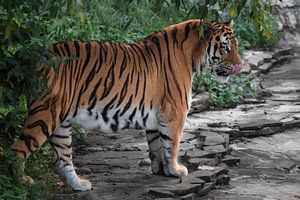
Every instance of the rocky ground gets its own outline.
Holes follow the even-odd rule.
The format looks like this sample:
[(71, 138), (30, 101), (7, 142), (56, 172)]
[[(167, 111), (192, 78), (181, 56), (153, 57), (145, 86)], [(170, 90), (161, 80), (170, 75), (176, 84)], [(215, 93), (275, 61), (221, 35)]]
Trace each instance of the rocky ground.
[(60, 194), (58, 199), (85, 199), (94, 200), (103, 199), (107, 200), (120, 199), (187, 199), (234, 199), (249, 200), (282, 199), (293, 200), (300, 199), (300, 58), (294, 59), (288, 63), (279, 65), (279, 56), (281, 61), (288, 61), (292, 59), (289, 53), (279, 55), (272, 53), (255, 59), (250, 56), (248, 62), (248, 68), (244, 73), (255, 73), (259, 84), (264, 88), (264, 97), (260, 99), (248, 99), (245, 103), (233, 109), (217, 111), (206, 111), (199, 113), (191, 113), (188, 118), (180, 149), (181, 162), (188, 166), (190, 174), (182, 179), (151, 175), (148, 156), (148, 150), (144, 131), (128, 131), (118, 134), (107, 134), (88, 133), (85, 144), (77, 146), (75, 150), (74, 162), (78, 173), (92, 181), (94, 190), (87, 192)]

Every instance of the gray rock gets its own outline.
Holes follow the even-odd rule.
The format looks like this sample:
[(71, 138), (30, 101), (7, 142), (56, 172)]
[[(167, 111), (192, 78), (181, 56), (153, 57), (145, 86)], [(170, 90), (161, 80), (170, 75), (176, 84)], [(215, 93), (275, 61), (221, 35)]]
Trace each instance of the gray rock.
[(195, 145), (193, 144), (191, 144), (187, 142), (182, 142), (184, 143), (180, 143), (179, 149), (181, 150), (179, 151), (185, 151), (195, 149)]
[(91, 192), (87, 193), (87, 194), (82, 196), (80, 199), (83, 200), (97, 200), (102, 198), (103, 197), (99, 197), (98, 194), (97, 194), (93, 192)]
[(276, 51), (272, 56), (272, 58), (277, 59), (275, 60), (281, 59), (279, 58), (285, 56), (290, 55), (294, 55), (295, 51), (293, 48), (287, 48), (285, 49), (280, 49), (276, 50)]
[(221, 175), (220, 175), (217, 177), (216, 184), (218, 186), (228, 185), (230, 180), (230, 178), (227, 174), (223, 174)]
[(215, 158), (193, 158), (188, 160), (189, 166), (193, 168), (193, 169), (197, 169), (198, 166), (201, 165), (215, 166), (219, 164), (220, 160), (221, 159)]
[(139, 164), (140, 167), (146, 166), (150, 166), (151, 165), (151, 161), (150, 158), (144, 158), (140, 160), (138, 164)]
[(77, 173), (81, 175), (84, 174), (88, 174), (92, 173), (92, 170), (90, 168), (86, 167), (79, 167), (81, 168), (77, 168), (76, 171)]
[(171, 192), (165, 188), (151, 188), (150, 190), (149, 188), (148, 195), (150, 195), (155, 197), (166, 198), (171, 197), (175, 197), (175, 194)]
[(284, 123), (286, 128), (297, 128), (298, 127), (299, 129), (300, 125), (300, 119), (296, 119), (298, 120), (295, 120)]
[(195, 193), (192, 193), (182, 196), (179, 197), (180, 200), (194, 200), (195, 198)]
[(184, 157), (188, 159), (191, 158), (200, 158), (209, 157), (207, 158), (215, 157), (215, 156), (217, 152), (206, 151), (202, 150), (195, 149), (193, 150), (189, 150), (185, 152)]
[(209, 133), (211, 134), (207, 134), (205, 139), (204, 146), (210, 146), (221, 145), (225, 146), (226, 142), (225, 143), (224, 137), (221, 137), (223, 136), (217, 133)]
[(265, 74), (268, 73), (271, 68), (273, 67), (273, 63), (266, 63), (262, 64), (261, 67), (260, 65), (258, 69), (261, 73)]
[(225, 155), (225, 156), (221, 161), (229, 166), (233, 166), (239, 163), (240, 162), (240, 158), (235, 156), (229, 155)]
[(289, 160), (280, 160), (276, 161), (273, 161), (273, 162), (277, 167), (277, 169), (282, 169), (288, 171), (289, 171), (295, 167), (295, 163), (293, 161)]
[(240, 72), (239, 73), (247, 75), (251, 73), (252, 71), (251, 67), (249, 63), (245, 63), (242, 68)]
[(223, 145), (217, 145), (215, 146), (204, 146), (203, 149), (208, 152), (216, 154), (220, 154), (224, 155), (228, 152), (227, 151), (224, 147)]
[(245, 59), (247, 59), (247, 63), (249, 63), (250, 67), (252, 70), (256, 70), (260, 68), (258, 67), (264, 63), (264, 59), (262, 55), (256, 54), (257, 55), (253, 55), (247, 58)]
[(155, 200), (176, 200), (173, 198), (155, 198)]
[(181, 141), (184, 142), (193, 140), (196, 136), (194, 136), (196, 135), (188, 132), (183, 132), (183, 134), (181, 136)]
[(258, 121), (254, 121), (238, 124), (236, 125), (240, 131), (251, 130), (259, 130), (263, 128), (264, 127), (276, 127), (284, 125), (280, 122), (275, 120), (270, 120), (262, 119)]
[(192, 184), (188, 183), (172, 185), (167, 188), (167, 190), (179, 196), (181, 196), (191, 193), (197, 193), (203, 188), (204, 184), (204, 182), (200, 183), (202, 184)]
[(202, 149), (203, 145), (204, 145), (205, 137), (206, 136), (198, 136), (198, 137), (190, 141), (189, 140), (189, 144), (195, 145), (194, 146), (198, 149)]
[(215, 174), (213, 170), (198, 170), (196, 171), (192, 173), (191, 172), (191, 176), (196, 177), (206, 182), (214, 182), (216, 177), (216, 172)]
[(213, 190), (215, 188), (216, 184), (215, 182), (206, 182), (204, 186), (197, 194), (197, 196), (203, 196), (209, 193), (209, 191)]

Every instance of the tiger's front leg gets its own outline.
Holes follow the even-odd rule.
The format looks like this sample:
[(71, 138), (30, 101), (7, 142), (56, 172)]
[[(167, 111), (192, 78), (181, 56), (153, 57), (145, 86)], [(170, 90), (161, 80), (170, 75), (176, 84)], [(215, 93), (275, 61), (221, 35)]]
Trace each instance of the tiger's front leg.
[(164, 174), (167, 176), (176, 176), (178, 177), (185, 176), (189, 173), (186, 167), (178, 163), (177, 157), (179, 148), (180, 138), (184, 125), (186, 117), (185, 111), (180, 114), (176, 112), (175, 116), (173, 112), (171, 116), (166, 115), (171, 113), (166, 113), (162, 114), (159, 127), (157, 131), (146, 131), (149, 148), (149, 156), (151, 160), (151, 169), (154, 174)]

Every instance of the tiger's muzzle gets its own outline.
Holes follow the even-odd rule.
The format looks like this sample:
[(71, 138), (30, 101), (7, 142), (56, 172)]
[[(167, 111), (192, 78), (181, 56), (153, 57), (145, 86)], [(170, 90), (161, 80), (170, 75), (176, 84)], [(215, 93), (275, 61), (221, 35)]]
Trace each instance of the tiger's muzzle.
[(235, 65), (231, 65), (230, 67), (224, 67), (222, 66), (216, 69), (216, 74), (219, 76), (227, 76), (235, 74), (239, 72), (240, 72), (240, 71), (242, 68), (242, 64), (233, 64)]

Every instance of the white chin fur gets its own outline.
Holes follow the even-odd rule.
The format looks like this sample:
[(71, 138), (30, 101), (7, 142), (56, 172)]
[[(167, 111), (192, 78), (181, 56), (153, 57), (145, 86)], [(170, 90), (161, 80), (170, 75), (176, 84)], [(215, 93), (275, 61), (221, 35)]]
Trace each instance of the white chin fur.
[(225, 76), (215, 76), (217, 75), (214, 76), (217, 82), (221, 84), (223, 84), (227, 82), (229, 78), (229, 76), (223, 77)]

